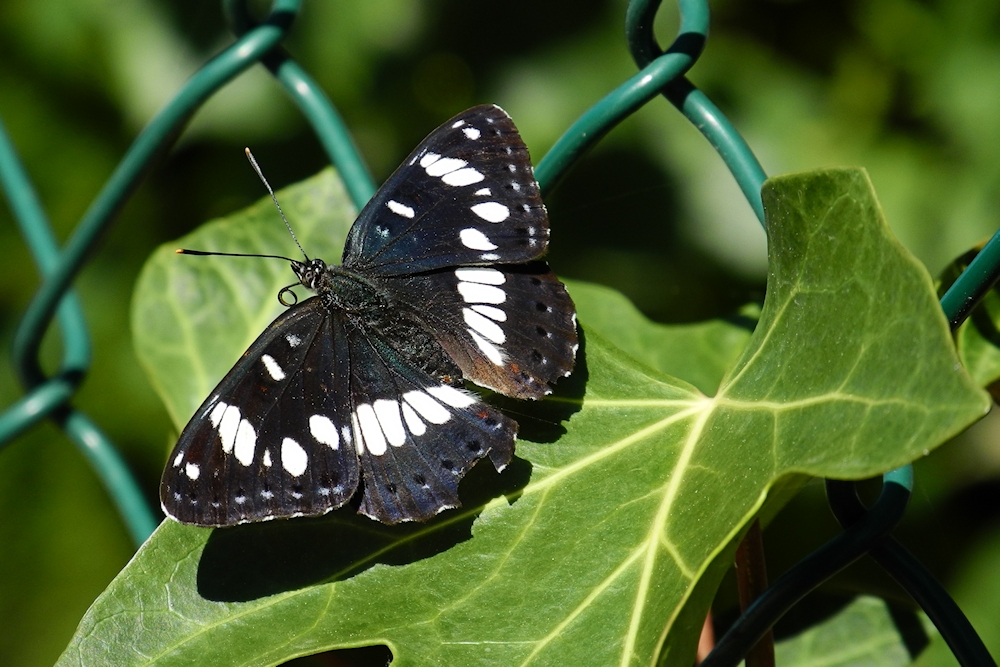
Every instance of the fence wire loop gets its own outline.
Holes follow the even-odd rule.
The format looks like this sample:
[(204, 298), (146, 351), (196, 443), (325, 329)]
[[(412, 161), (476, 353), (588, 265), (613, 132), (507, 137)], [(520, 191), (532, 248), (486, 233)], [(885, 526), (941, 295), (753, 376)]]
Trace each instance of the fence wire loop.
[[(27, 394), (0, 414), (0, 449), (45, 417), (52, 418), (83, 453), (111, 495), (136, 544), (146, 540), (158, 522), (117, 449), (86, 415), (69, 405), (90, 364), (89, 336), (80, 305), (70, 286), (99, 239), (157, 157), (171, 146), (195, 111), (219, 89), (255, 63), (261, 62), (283, 86), (310, 124), (342, 178), (356, 207), (360, 210), (375, 192), (374, 182), (338, 112), (324, 92), (281, 46), (300, 9), (300, 0), (274, 0), (268, 15), (258, 23), (250, 14), (245, 0), (223, 0), (224, 10), (238, 39), (195, 73), (161, 111), (142, 130), (84, 214), (66, 245), (60, 250), (45, 213), (2, 123), (0, 127), (0, 184), (43, 279), (16, 331), (13, 347), (15, 367)], [(767, 176), (751, 150), (722, 112), (685, 77), (706, 46), (710, 14), (706, 0), (678, 0), (681, 21), (676, 38), (664, 52), (653, 31), (660, 0), (631, 0), (626, 11), (625, 28), (627, 47), (639, 71), (584, 112), (541, 160), (535, 173), (544, 193), (550, 192), (587, 150), (641, 106), (662, 94), (703, 133), (728, 167), (762, 226), (765, 219), (759, 191)], [(955, 602), (889, 534), (904, 513), (912, 488), (912, 468), (905, 466), (884, 476), (882, 494), (870, 510), (858, 502), (852, 483), (828, 481), (830, 503), (845, 531), (782, 575), (746, 610), (703, 663), (707, 667), (736, 665), (763, 632), (812, 589), (867, 552), (892, 574), (929, 614), (963, 665), (995, 665)], [(956, 327), (1000, 274), (1000, 231), (942, 297), (942, 309)], [(58, 371), (48, 378), (39, 366), (38, 353), (42, 337), (56, 315), (63, 338), (63, 357)], [(283, 305), (293, 305), (298, 297), (286, 286), (277, 296)]]

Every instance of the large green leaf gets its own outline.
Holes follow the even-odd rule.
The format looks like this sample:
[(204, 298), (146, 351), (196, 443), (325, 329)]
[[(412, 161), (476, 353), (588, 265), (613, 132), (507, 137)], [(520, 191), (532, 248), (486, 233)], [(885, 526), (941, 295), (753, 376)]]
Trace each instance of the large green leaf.
[[(497, 664), (690, 665), (697, 633), (733, 543), (775, 486), (795, 474), (866, 478), (917, 458), (985, 413), (989, 402), (960, 366), (924, 268), (890, 236), (864, 172), (840, 169), (773, 179), (763, 192), (769, 217), (771, 274), (759, 324), (713, 398), (624, 354), (605, 337), (629, 336), (631, 327), (656, 325), (623, 319), (620, 330), (607, 321), (600, 336), (581, 318), (585, 341), (577, 370), (551, 399), (538, 403), (506, 403), (522, 426), (516, 461), (500, 476), (484, 465), (475, 467), (461, 487), (465, 506), (425, 524), (385, 527), (342, 509), (322, 518), (284, 521), (212, 531), (165, 522), (85, 616), (61, 664), (153, 664), (267, 665), (331, 648), (385, 643), (399, 665)], [(135, 332), (140, 351), (180, 424), (274, 311), (271, 290), (289, 280), (263, 259), (199, 263), (164, 251), (153, 257), (137, 290)], [(281, 233), (280, 223), (258, 209), (207, 226), (182, 242), (195, 248), (236, 247), (235, 234), (258, 251)], [(319, 233), (342, 239), (344, 216), (333, 220), (318, 203), (310, 216), (300, 209), (312, 190), (328, 203), (338, 190), (329, 172), (281, 194), (308, 249), (318, 247)]]

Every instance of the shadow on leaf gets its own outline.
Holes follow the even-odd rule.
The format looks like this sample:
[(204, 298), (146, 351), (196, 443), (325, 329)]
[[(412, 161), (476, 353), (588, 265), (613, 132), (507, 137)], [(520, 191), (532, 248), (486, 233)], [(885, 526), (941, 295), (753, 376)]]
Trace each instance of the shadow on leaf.
[(523, 401), (496, 395), (490, 397), (489, 402), (518, 422), (518, 439), (539, 443), (553, 443), (567, 433), (563, 423), (583, 408), (583, 400), (589, 375), (586, 360), (586, 336), (584, 331), (578, 327), (579, 347), (574, 369), (571, 375), (559, 380), (552, 395), (540, 401)]
[(515, 457), (502, 474), (481, 461), (469, 471), (459, 487), (465, 508), (447, 511), (425, 523), (411, 523), (387, 526), (357, 514), (355, 507), (347, 506), (321, 517), (271, 521), (214, 530), (208, 540), (199, 563), (197, 581), (199, 595), (211, 601), (243, 602), (312, 585), (351, 578), (377, 564), (403, 565), (431, 557), (471, 538), (471, 527), (484, 505), (503, 495), (512, 504), (531, 477), (531, 464)]

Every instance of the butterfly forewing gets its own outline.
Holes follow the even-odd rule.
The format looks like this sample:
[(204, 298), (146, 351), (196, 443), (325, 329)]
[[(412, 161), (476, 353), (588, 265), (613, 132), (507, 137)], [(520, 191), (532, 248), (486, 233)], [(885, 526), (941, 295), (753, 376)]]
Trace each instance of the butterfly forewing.
[(343, 445), (341, 428), (350, 424), (346, 400), (347, 374), (334, 349), (330, 312), (317, 297), (292, 308), (274, 321), (241, 358), (195, 414), (182, 433), (164, 472), (160, 501), (166, 514), (182, 522), (210, 526), (230, 525), (279, 517), (321, 514), (341, 505), (353, 495), (358, 483), (358, 460), (352, 447)]
[(350, 230), (343, 257), (343, 265), (377, 275), (403, 275), (463, 264), (519, 263), (535, 259), (545, 251), (549, 233), (547, 217), (532, 170), (528, 152), (508, 115), (497, 106), (477, 106), (452, 118), (427, 137), (377, 192)]
[(462, 477), (475, 462), (488, 453), (496, 468), (501, 471), (511, 459), (516, 424), (481, 402), (479, 397), (421, 371), (376, 332), (363, 330), (354, 323), (347, 322), (352, 372), (351, 382), (352, 418), (362, 470), (363, 492), (359, 511), (385, 523), (428, 519), (443, 510), (459, 505), (458, 486)]

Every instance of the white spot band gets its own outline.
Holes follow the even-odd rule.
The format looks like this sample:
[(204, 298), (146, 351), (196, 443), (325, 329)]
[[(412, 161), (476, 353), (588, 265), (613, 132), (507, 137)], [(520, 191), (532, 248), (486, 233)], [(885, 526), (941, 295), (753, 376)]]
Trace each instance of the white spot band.
[(459, 235), (462, 242), (467, 248), (478, 250), (493, 250), (498, 247), (489, 240), (487, 236), (480, 231), (474, 228), (467, 228), (460, 231)]
[(508, 207), (498, 202), (482, 202), (471, 207), (471, 209), (477, 216), (492, 223), (498, 223), (507, 219), (510, 215), (510, 211)]

